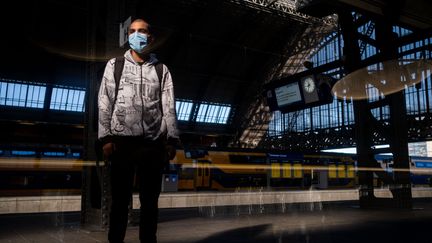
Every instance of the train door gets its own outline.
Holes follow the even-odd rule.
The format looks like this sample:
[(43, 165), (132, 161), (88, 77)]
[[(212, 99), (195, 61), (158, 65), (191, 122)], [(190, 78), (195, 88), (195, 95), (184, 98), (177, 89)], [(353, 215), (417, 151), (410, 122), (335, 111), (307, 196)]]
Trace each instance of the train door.
[(356, 179), (355, 178), (355, 165), (351, 163), (348, 163), (347, 168), (347, 178), (348, 178), (352, 180)]
[(312, 160), (309, 164), (313, 165), (313, 168), (311, 172), (311, 186), (315, 188), (321, 189), (325, 189), (328, 188), (328, 168), (326, 167), (328, 163), (328, 159), (326, 158), (319, 158)]
[(293, 160), (293, 172), (294, 178), (298, 179), (302, 179), (303, 177), (302, 161), (295, 160), (294, 162)]
[(339, 188), (350, 187), (354, 186), (355, 182), (355, 168), (353, 163), (348, 159), (344, 157), (340, 158), (335, 158), (329, 161), (328, 172), (328, 185), (334, 187)]
[(281, 175), (280, 170), (280, 166), (279, 161), (275, 160), (271, 160), (271, 176), (272, 180), (274, 178), (280, 178)]
[(210, 186), (210, 162), (206, 160), (199, 160), (198, 166), (196, 170), (196, 179), (195, 184), (196, 188), (209, 188)]
[(273, 187), (277, 187), (282, 185), (281, 175), (282, 177), (281, 170), (281, 165), (279, 161), (275, 159), (271, 159), (270, 161), (271, 167), (270, 178), (270, 185)]

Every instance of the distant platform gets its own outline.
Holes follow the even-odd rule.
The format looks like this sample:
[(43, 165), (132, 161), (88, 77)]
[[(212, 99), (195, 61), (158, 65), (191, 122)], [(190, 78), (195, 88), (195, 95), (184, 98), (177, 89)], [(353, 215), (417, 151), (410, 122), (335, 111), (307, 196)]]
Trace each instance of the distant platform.
[[(339, 190), (324, 190), (280, 191), (256, 191), (234, 192), (187, 192), (161, 193), (159, 204), (159, 208), (183, 208), (204, 207), (257, 205), (278, 204), (306, 203), (311, 202), (326, 202), (349, 201), (359, 200), (359, 194), (357, 189), (343, 189)], [(61, 212), (76, 212), (81, 210), (81, 196), (38, 196), (36, 197), (8, 197), (0, 198), (0, 214), (38, 213)], [(412, 192), (413, 198), (432, 198), (432, 188), (412, 188)], [(375, 189), (375, 196), (385, 198), (391, 198), (391, 192), (387, 189)], [(140, 205), (138, 195), (134, 195), (133, 204), (134, 209), (138, 209)]]

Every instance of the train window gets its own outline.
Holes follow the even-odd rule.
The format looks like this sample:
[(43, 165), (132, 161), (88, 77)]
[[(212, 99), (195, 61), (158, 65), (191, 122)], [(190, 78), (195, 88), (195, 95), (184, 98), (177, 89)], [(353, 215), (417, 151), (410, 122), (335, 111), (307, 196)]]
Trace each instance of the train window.
[(12, 155), (17, 156), (32, 156), (36, 155), (36, 152), (34, 151), (24, 151), (12, 150), (11, 153)]
[(260, 156), (250, 156), (249, 158), (249, 162), (252, 163), (265, 163), (266, 161), (266, 157)]
[(193, 150), (185, 151), (185, 154), (186, 158), (191, 159), (202, 158), (206, 156), (207, 154), (208, 156), (208, 152), (205, 150), (199, 149), (195, 149), (197, 150)]
[(65, 155), (65, 153), (63, 152), (44, 152), (43, 155), (49, 157), (64, 157)]
[(424, 168), (425, 166), (425, 164), (420, 162), (416, 162), (415, 164), (417, 168)]
[(264, 164), (266, 161), (266, 157), (262, 156), (258, 156), (240, 155), (229, 155), (230, 159), (230, 162), (234, 164), (244, 164), (249, 163)]

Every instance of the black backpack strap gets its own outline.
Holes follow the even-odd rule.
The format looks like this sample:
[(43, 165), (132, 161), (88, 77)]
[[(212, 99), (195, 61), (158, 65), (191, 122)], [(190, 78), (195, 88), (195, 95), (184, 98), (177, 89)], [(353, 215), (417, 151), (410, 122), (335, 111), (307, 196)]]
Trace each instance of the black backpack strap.
[[(113, 73), (115, 84), (115, 94), (111, 109), (111, 119), (112, 117), (118, 93), (120, 80), (122, 75), (122, 73), (124, 66), (125, 60), (124, 56), (119, 57), (115, 58), (114, 69), (114, 73)], [(103, 142), (98, 139), (97, 138), (95, 142), (96, 158), (96, 166), (98, 170), (100, 166), (100, 162), (104, 160), (103, 151), (102, 146), (103, 148)], [(100, 173), (97, 169), (97, 173), (100, 180), (101, 187), (103, 187)], [(105, 161), (105, 166), (107, 166), (108, 161)]]
[(118, 57), (115, 59), (114, 70), (115, 89), (115, 94), (113, 103), (112, 104), (112, 110), (111, 110), (113, 113), (115, 103), (116, 103), (117, 98), (118, 94), (120, 80), (122, 75), (123, 68), (124, 66), (125, 60), (124, 56), (120, 56), (122, 57)]
[[(158, 61), (155, 65), (156, 72), (159, 80), (160, 86), (160, 99), (162, 99), (163, 82), (163, 64), (159, 62)], [(162, 114), (163, 117), (163, 111), (162, 102), (160, 102), (160, 106)]]
[(161, 85), (161, 89), (162, 87), (163, 71), (163, 64), (159, 62), (155, 64), (155, 67), (158, 78)]

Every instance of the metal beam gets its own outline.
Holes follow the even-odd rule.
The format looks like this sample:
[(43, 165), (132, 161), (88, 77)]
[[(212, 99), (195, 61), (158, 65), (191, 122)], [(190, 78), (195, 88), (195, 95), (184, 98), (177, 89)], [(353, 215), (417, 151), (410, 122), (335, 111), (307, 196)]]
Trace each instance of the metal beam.
[(324, 18), (322, 19), (314, 17), (301, 13), (296, 10), (296, 0), (275, 0), (277, 1), (271, 0), (229, 0), (230, 2), (257, 9), (258, 10), (276, 13), (286, 17), (290, 17), (304, 23), (322, 23), (326, 25), (335, 26), (337, 25), (337, 21), (334, 17)]

